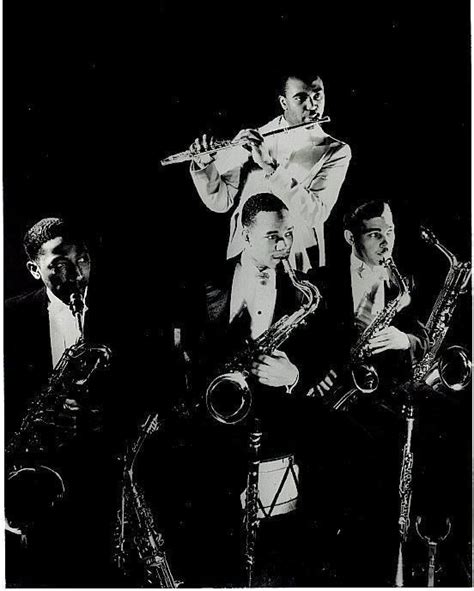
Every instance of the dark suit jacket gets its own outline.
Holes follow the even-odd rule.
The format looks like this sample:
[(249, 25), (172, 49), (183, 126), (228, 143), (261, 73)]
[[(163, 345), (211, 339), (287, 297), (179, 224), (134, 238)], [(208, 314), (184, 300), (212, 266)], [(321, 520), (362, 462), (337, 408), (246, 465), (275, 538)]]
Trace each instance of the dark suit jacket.
[[(320, 268), (311, 273), (311, 278), (319, 285), (327, 304), (327, 312), (326, 322), (328, 354), (332, 359), (336, 367), (347, 363), (350, 348), (356, 341), (358, 334), (354, 327), (354, 320), (350, 266), (347, 260), (347, 265), (343, 268), (334, 269)], [(412, 277), (407, 277), (407, 281), (411, 297), (411, 302), (397, 314), (391, 324), (408, 335), (410, 346), (409, 351), (388, 351), (372, 358), (373, 363), (385, 374), (389, 381), (402, 379), (404, 375), (408, 379), (412, 363), (423, 355), (428, 345), (428, 337), (425, 328), (417, 318), (415, 285)], [(391, 282), (385, 289), (385, 299), (387, 303), (398, 295), (398, 287)]]
[[(47, 290), (43, 287), (35, 291), (5, 301), (5, 398), (6, 434), (17, 428), (31, 398), (45, 387), (53, 369), (51, 352)], [(88, 308), (86, 315), (85, 330), (85, 338), (87, 342), (107, 345), (112, 351), (111, 369), (97, 380), (97, 399), (105, 403), (110, 402), (108, 408), (119, 406), (126, 394), (126, 379), (127, 361), (122, 336), (124, 329), (122, 319), (115, 310), (114, 303), (91, 282), (89, 286), (86, 304)]]
[[(244, 341), (250, 338), (250, 317), (246, 308), (229, 324), (231, 294), (233, 277), (238, 258), (234, 258), (226, 262), (214, 277), (204, 283), (199, 302), (201, 307), (199, 345), (201, 349), (199, 356), (203, 364), (211, 367), (222, 360), (226, 360), (236, 351), (240, 350)], [(316, 373), (315, 366), (321, 366), (321, 372), (325, 369), (321, 359), (323, 347), (318, 346), (322, 338), (318, 331), (318, 327), (321, 322), (323, 303), (308, 320), (305, 326), (301, 325), (280, 347), (300, 370), (300, 378), (295, 392), (302, 391), (307, 379)], [(302, 293), (295, 288), (282, 268), (277, 268), (276, 281), (277, 296), (272, 324), (284, 316), (293, 313), (304, 303)], [(308, 279), (304, 274), (297, 272), (297, 279)]]
[[(319, 401), (302, 397), (317, 378), (321, 378), (327, 370), (323, 339), (319, 329), (323, 314), (321, 304), (305, 326), (299, 326), (291, 336), (279, 347), (299, 370), (299, 380), (291, 394), (287, 394), (286, 389), (262, 386), (252, 375), (247, 380), (254, 396), (253, 410), (261, 419), (264, 432), (278, 435), (266, 449), (283, 448), (293, 437), (292, 433), (303, 429), (302, 421), (311, 415), (316, 418), (320, 409)], [(193, 325), (195, 338), (192, 346), (194, 365), (196, 395), (202, 400), (207, 386), (212, 378), (220, 373), (219, 367), (242, 348), (242, 344), (250, 335), (250, 316), (245, 308), (229, 326), (229, 316), (232, 284), (235, 267), (238, 259), (234, 258), (226, 262), (211, 279), (205, 281), (190, 299), (196, 306), (195, 310), (189, 309), (190, 316), (189, 321)], [(302, 305), (302, 294), (293, 287), (286, 273), (277, 269), (276, 285), (277, 291), (273, 323), (286, 314), (291, 314)], [(297, 274), (300, 279), (304, 278), (304, 274)], [(311, 411), (304, 410), (310, 404)]]

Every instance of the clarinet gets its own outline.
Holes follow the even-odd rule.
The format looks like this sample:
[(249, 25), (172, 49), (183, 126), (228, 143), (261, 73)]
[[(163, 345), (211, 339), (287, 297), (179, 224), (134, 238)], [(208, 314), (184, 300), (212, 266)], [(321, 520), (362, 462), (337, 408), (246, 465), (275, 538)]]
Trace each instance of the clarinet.
[(405, 410), (406, 418), (406, 435), (402, 459), (399, 484), (400, 510), (398, 522), (399, 530), (399, 548), (395, 584), (396, 587), (404, 587), (404, 580), (403, 547), (407, 540), (410, 523), (410, 515), (412, 495), (412, 481), (413, 465), (414, 459), (412, 449), (412, 437), (414, 422), (414, 408), (413, 404), (410, 400)]
[(258, 495), (259, 467), (260, 463), (259, 454), (260, 443), (262, 435), (260, 428), (260, 421), (255, 419), (253, 430), (250, 434), (249, 439), (249, 443), (250, 453), (245, 505), (245, 515), (244, 519), (245, 529), (245, 543), (244, 558), (247, 586), (252, 587), (255, 563), (255, 553), (258, 524)]

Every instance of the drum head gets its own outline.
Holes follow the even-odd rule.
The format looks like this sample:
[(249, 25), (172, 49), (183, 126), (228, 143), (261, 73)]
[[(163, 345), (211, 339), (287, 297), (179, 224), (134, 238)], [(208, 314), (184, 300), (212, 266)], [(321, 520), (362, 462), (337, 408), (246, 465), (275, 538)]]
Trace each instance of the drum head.
[[(295, 463), (293, 454), (281, 457), (267, 460), (262, 460), (259, 465), (259, 481), (258, 485), (259, 495), (258, 519), (262, 519), (291, 512), (296, 509), (298, 496), (299, 476), (299, 466)], [(246, 497), (246, 488), (241, 495), (241, 500), (242, 508), (245, 509)]]

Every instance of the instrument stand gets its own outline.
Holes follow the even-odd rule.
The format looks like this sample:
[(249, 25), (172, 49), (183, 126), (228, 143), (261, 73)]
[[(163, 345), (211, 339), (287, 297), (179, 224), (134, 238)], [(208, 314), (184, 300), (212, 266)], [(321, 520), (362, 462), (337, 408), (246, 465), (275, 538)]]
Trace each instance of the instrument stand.
[(435, 539), (430, 539), (427, 535), (423, 535), (420, 531), (420, 527), (422, 518), (418, 515), (415, 526), (418, 536), (428, 545), (428, 576), (427, 587), (435, 587), (436, 558), (437, 554), (437, 548), (438, 544), (446, 539), (450, 533), (451, 529), (451, 522), (449, 518), (446, 519), (447, 530), (445, 534)]

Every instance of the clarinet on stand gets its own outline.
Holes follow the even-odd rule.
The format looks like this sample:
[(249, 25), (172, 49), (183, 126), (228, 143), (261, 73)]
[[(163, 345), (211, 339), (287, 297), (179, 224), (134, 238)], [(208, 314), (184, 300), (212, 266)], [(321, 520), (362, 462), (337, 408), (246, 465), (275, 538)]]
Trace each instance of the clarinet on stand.
[(245, 515), (244, 519), (245, 531), (245, 548), (244, 552), (245, 568), (247, 587), (252, 587), (255, 562), (255, 552), (258, 523), (258, 498), (259, 492), (258, 488), (260, 459), (259, 458), (259, 451), (262, 434), (260, 427), (260, 421), (255, 419), (252, 432), (250, 433), (249, 442), (250, 453), (245, 505)]
[(396, 576), (395, 579), (395, 587), (404, 587), (404, 561), (403, 556), (404, 544), (406, 543), (410, 526), (410, 514), (412, 495), (412, 479), (413, 465), (412, 436), (415, 418), (415, 411), (411, 393), (410, 392), (404, 411), (406, 423), (406, 437), (403, 449), (399, 486), (400, 506), (400, 512), (398, 521), (399, 529), (399, 547)]

